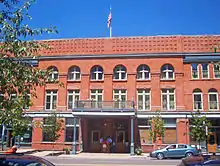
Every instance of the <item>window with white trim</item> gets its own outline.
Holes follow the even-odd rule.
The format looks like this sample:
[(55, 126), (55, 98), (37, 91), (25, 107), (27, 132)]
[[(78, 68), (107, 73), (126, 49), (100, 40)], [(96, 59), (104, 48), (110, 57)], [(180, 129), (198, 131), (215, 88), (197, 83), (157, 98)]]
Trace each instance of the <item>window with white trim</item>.
[(191, 71), (192, 79), (198, 79), (199, 77), (199, 72), (198, 68), (199, 70), (198, 64), (194, 63), (192, 64), (191, 65), (191, 69), (192, 73)]
[(68, 74), (68, 80), (75, 81), (79, 81), (81, 76), (80, 69), (78, 66), (73, 66), (69, 69)]
[(203, 95), (201, 90), (199, 89), (195, 89), (193, 92), (193, 101), (194, 105), (193, 103), (193, 109), (196, 110), (202, 110), (203, 108)]
[(161, 90), (162, 104), (162, 109), (165, 110), (175, 110), (176, 106), (175, 101), (175, 90), (173, 89), (163, 89)]
[(137, 69), (137, 80), (150, 80), (150, 68), (146, 65), (142, 64), (144, 65), (140, 65)]
[(161, 69), (161, 79), (164, 80), (173, 80), (174, 78), (174, 69), (172, 65), (166, 64), (162, 66)]
[(126, 80), (127, 78), (127, 74), (126, 67), (122, 65), (119, 65), (114, 68), (114, 73), (113, 71), (114, 74), (113, 79), (116, 80)]
[(126, 98), (127, 98), (126, 96), (127, 94), (125, 89), (115, 89), (113, 92), (113, 97), (114, 99), (112, 100), (116, 101), (114, 103), (114, 107), (117, 108), (126, 108)]
[(77, 101), (79, 101), (80, 97), (80, 90), (68, 90), (67, 98), (68, 104), (68, 109), (70, 109), (74, 108), (76, 100)]
[(103, 68), (100, 66), (95, 66), (93, 67), (92, 68), (90, 74), (90, 79), (93, 80), (103, 80), (104, 79)]
[(100, 132), (98, 131), (92, 131), (92, 143), (99, 143), (100, 141)]
[(23, 105), (23, 109), (27, 109), (25, 110), (30, 109), (31, 95), (29, 91), (27, 94), (23, 96), (23, 101), (24, 99), (23, 103), (24, 101)]
[[(65, 142), (73, 142), (74, 122), (74, 118), (65, 118)], [(77, 118), (76, 125), (76, 141), (78, 141), (79, 137), (79, 122)]]
[(208, 93), (209, 108), (209, 110), (218, 110), (219, 109), (218, 98), (218, 91), (215, 89), (213, 88), (209, 90)]
[(138, 89), (137, 92), (137, 106), (138, 110), (150, 110), (150, 89)]
[(46, 95), (45, 100), (46, 98), (45, 103), (46, 101), (45, 105), (45, 109), (47, 110), (51, 110), (56, 109), (57, 105), (57, 90), (48, 90), (46, 91)]
[(58, 78), (58, 71), (57, 67), (53, 66), (51, 67), (50, 67), (47, 69), (52, 71), (51, 72), (48, 78), (50, 79), (48, 80), (57, 80)]
[(202, 65), (201, 63), (202, 74), (202, 78), (209, 78), (209, 65), (207, 63), (203, 63)]
[(94, 108), (102, 108), (103, 94), (103, 90), (101, 89), (92, 89), (91, 91), (90, 89), (90, 93), (91, 107)]
[(216, 78), (220, 78), (220, 67), (219, 69), (218, 65), (214, 64), (214, 77)]

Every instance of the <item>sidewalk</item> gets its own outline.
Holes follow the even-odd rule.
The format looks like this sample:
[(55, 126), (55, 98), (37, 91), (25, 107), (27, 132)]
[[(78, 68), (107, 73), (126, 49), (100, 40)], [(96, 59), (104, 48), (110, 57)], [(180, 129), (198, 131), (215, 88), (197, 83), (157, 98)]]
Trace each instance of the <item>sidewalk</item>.
[(149, 154), (148, 153), (144, 153), (144, 154), (139, 156), (135, 155), (134, 156), (130, 156), (130, 154), (123, 154), (107, 153), (81, 153), (74, 155), (70, 154), (70, 155), (63, 154), (58, 156), (58, 157), (65, 158), (65, 157), (68, 158), (81, 158), (94, 159), (98, 158), (96, 159), (111, 159), (109, 158), (117, 159), (121, 159), (136, 158), (145, 158), (145, 159), (149, 158)]

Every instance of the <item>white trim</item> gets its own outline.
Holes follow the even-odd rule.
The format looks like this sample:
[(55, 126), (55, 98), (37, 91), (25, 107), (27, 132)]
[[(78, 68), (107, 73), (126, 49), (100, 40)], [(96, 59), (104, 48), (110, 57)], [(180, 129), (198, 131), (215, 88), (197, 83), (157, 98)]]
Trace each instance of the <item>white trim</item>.
[(213, 78), (216, 79), (220, 79), (220, 76), (219, 78), (215, 76), (215, 65), (213, 63)]
[(74, 112), (73, 115), (80, 116), (78, 115), (90, 116), (94, 115), (99, 116), (135, 116), (135, 113), (133, 112)]
[[(176, 110), (176, 104), (175, 89), (174, 88), (162, 88), (161, 90), (161, 109), (163, 110)], [(167, 108), (169, 109), (163, 109), (163, 95), (166, 95), (167, 97)], [(174, 108), (172, 109), (170, 107), (170, 95), (174, 95), (174, 102), (173, 100), (174, 104)], [(167, 91), (164, 93), (162, 92), (163, 90), (164, 89)], [(173, 93), (169, 91), (171, 90), (175, 91)]]
[[(79, 67), (77, 66), (73, 66), (69, 68), (68, 73), (68, 74), (67, 78), (68, 76), (67, 80), (70, 81), (80, 81), (81, 79), (81, 72)], [(79, 74), (79, 79), (76, 79), (76, 75)], [(69, 79), (70, 74), (71, 75), (74, 77), (71, 79)], [(78, 69), (80, 71), (75, 71)], [(73, 70), (71, 73), (70, 70)]]
[[(195, 80), (201, 78), (200, 77), (199, 70), (199, 64), (197, 63), (193, 63), (189, 64), (191, 65), (191, 79), (194, 79), (192, 80), (196, 79)], [(192, 68), (192, 64), (197, 64), (197, 73), (198, 77), (197, 78), (193, 78), (193, 72), (192, 74), (193, 69)]]
[[(119, 65), (115, 66), (115, 68), (113, 70), (113, 80), (127, 80), (127, 68), (123, 65)], [(119, 75), (119, 78), (117, 79), (114, 78), (116, 73), (117, 74)], [(122, 77), (122, 73), (125, 73), (125, 78), (124, 79), (120, 78)], [(116, 70), (116, 67), (119, 67), (119, 70)], [(125, 70), (122, 70), (123, 67)]]
[[(202, 79), (209, 79), (210, 77), (209, 64), (207, 63), (202, 63), (201, 65), (201, 69)], [(207, 67), (208, 77), (206, 78), (203, 77), (203, 67), (202, 66), (203, 64), (207, 64)]]
[[(104, 80), (104, 72), (102, 67), (98, 65), (94, 66), (91, 68), (90, 76), (90, 80), (93, 81), (100, 81)], [(99, 74), (102, 74), (102, 79), (99, 79)], [(95, 74), (95, 78), (93, 79), (92, 80), (92, 75)], [(103, 71), (99, 71), (99, 66), (102, 70)]]
[[(79, 96), (79, 101), (80, 99), (80, 92), (82, 92), (78, 89), (72, 89), (74, 90), (70, 89), (67, 89), (67, 108), (68, 110), (74, 108), (74, 105), (77, 100), (75, 100), (76, 96)], [(73, 96), (73, 97), (72, 100), (73, 98), (72, 103), (72, 108), (69, 108), (69, 96)], [(76, 93), (76, 91), (79, 91), (79, 93)], [(71, 91), (72, 91), (72, 93), (68, 93)]]
[[(141, 78), (137, 78), (137, 80), (150, 80), (151, 78), (150, 69), (149, 66), (145, 65), (146, 64), (142, 64), (138, 66), (137, 71), (137, 76), (140, 72), (141, 74)], [(148, 73), (149, 78), (145, 78), (145, 73)], [(150, 70), (145, 70), (143, 69), (145, 67), (149, 69)], [(142, 69), (140, 70), (138, 70), (140, 66), (141, 68), (142, 66)]]
[[(137, 98), (136, 102), (137, 100), (137, 111), (146, 111), (144, 110), (149, 111), (151, 110), (151, 91), (148, 87), (148, 89), (136, 89), (137, 97)], [(142, 96), (143, 98), (143, 109), (141, 110), (138, 109), (139, 107), (139, 103), (138, 96)], [(150, 105), (149, 109), (146, 109), (146, 104), (145, 106), (146, 100), (146, 98), (145, 98), (148, 94), (149, 96), (149, 107)], [(138, 93), (138, 90), (142, 90), (142, 93)], [(148, 90), (149, 90), (149, 93), (145, 92)]]
[[(164, 80), (175, 80), (175, 76), (174, 67), (172, 65), (168, 64), (164, 64), (161, 68), (161, 72), (160, 70), (161, 74), (165, 73), (165, 78), (162, 78), (162, 77), (159, 79)], [(172, 73), (172, 78), (169, 78), (169, 73)], [(170, 67), (172, 67), (172, 70), (167, 69)], [(165, 67), (165, 70), (162, 69)]]
[[(179, 114), (174, 114), (176, 115), (161, 115), (162, 118), (181, 118), (185, 119), (186, 117), (186, 115), (182, 114), (183, 115)], [(220, 118), (220, 114), (209, 114), (207, 115), (203, 115), (201, 116), (206, 116), (208, 118)], [(137, 115), (137, 118), (151, 118), (155, 116), (156, 115)], [(192, 117), (189, 113), (189, 115), (187, 115), (187, 118), (191, 118)]]
[[(48, 90), (50, 89), (46, 90), (45, 99), (45, 110), (56, 110), (58, 105), (58, 90)], [(47, 102), (47, 96), (50, 96), (50, 108), (48, 109), (46, 108)], [(53, 107), (53, 97), (56, 96), (56, 108), (55, 109), (51, 108)], [(50, 93), (46, 93), (49, 91), (50, 91)], [(52, 93), (55, 92), (57, 93)]]
[(203, 93), (201, 92), (193, 92), (192, 96), (193, 98), (193, 110), (195, 111), (199, 109), (195, 109), (194, 106), (195, 102), (194, 99), (194, 95), (201, 95), (201, 109), (198, 110), (203, 110)]
[[(219, 110), (219, 98), (218, 100), (219, 95), (218, 92), (209, 92), (208, 95), (208, 109), (211, 110)], [(216, 95), (216, 96), (217, 102), (216, 100), (217, 104), (217, 109), (211, 109), (210, 106), (210, 95)]]

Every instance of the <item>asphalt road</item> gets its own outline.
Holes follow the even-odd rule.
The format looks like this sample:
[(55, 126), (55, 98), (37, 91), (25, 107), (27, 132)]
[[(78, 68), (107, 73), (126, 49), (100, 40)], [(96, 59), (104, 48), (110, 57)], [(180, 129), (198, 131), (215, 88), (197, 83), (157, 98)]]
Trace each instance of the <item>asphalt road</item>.
[(50, 161), (57, 166), (126, 166), (144, 166), (148, 165), (161, 166), (175, 166), (181, 162), (181, 160), (179, 159), (167, 159), (163, 160), (151, 159), (138, 158), (122, 159), (91, 159), (81, 158), (77, 158), (55, 157), (49, 156), (44, 158)]

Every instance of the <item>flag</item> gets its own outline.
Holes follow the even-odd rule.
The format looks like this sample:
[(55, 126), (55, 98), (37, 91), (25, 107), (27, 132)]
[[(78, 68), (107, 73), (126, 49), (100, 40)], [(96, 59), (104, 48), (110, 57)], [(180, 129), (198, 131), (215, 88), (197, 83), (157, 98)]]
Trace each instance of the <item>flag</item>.
[(110, 28), (112, 19), (112, 14), (110, 9), (110, 12), (108, 18), (107, 24), (108, 28)]

